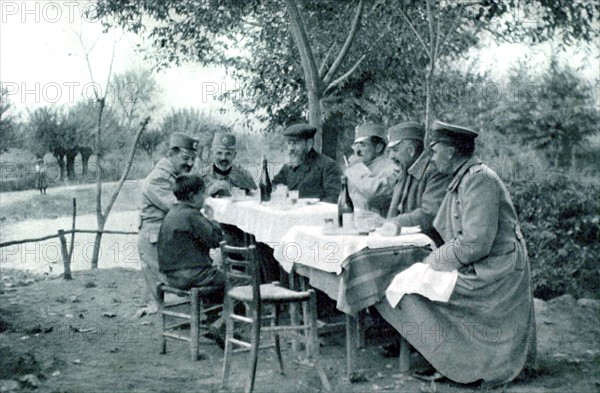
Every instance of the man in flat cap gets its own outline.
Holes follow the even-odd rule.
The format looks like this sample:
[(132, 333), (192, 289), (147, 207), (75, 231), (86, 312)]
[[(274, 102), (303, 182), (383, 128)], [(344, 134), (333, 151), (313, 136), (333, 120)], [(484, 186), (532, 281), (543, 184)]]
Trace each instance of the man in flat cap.
[(318, 198), (324, 202), (336, 203), (341, 189), (341, 172), (336, 162), (330, 158), (323, 155), (314, 150), (314, 139), (317, 129), (309, 124), (302, 123), (290, 126), (284, 130), (283, 134), (286, 139), (289, 160), (274, 177), (272, 181), (274, 185), (281, 184), (286, 185), (289, 190), (299, 190), (299, 198)]
[[(534, 362), (536, 351), (536, 335), (532, 292), (526, 247), (509, 193), (497, 174), (473, 155), (477, 133), (469, 129), (436, 121), (433, 125), (431, 143), (433, 154), (432, 160), (438, 171), (453, 178), (433, 224), (445, 243), (427, 256), (423, 262), (440, 271), (458, 270), (458, 278), (448, 303), (431, 301), (419, 295), (405, 295), (394, 310), (385, 301), (378, 309), (384, 318), (399, 330), (433, 367), (419, 378), (437, 379), (444, 376), (458, 383), (480, 382), (484, 386), (498, 386), (511, 381)], [(423, 340), (422, 332), (411, 334), (401, 328), (406, 321), (423, 328), (446, 332), (441, 340)]]
[(165, 280), (159, 271), (157, 251), (157, 244), (160, 227), (166, 214), (176, 202), (176, 198), (173, 192), (176, 177), (182, 174), (189, 173), (194, 166), (197, 150), (198, 140), (182, 133), (173, 133), (170, 138), (167, 157), (162, 158), (144, 180), (142, 187), (140, 222), (138, 237), (138, 249), (143, 275), (153, 294), (155, 294), (156, 284)]
[(213, 137), (212, 147), (213, 165), (203, 177), (207, 185), (207, 194), (213, 197), (222, 197), (231, 196), (231, 188), (234, 187), (245, 190), (246, 194), (253, 190), (258, 189), (250, 173), (239, 166), (232, 164), (237, 154), (236, 145), (236, 136), (230, 133), (218, 133)]
[(395, 224), (397, 228), (406, 227), (420, 226), (422, 232), (426, 234), (440, 246), (442, 240), (433, 227), (433, 221), (438, 211), (446, 192), (447, 187), (451, 179), (451, 175), (439, 173), (430, 162), (431, 156), (430, 152), (424, 152), (424, 142), (425, 132), (424, 127), (415, 122), (406, 122), (393, 126), (388, 131), (390, 157), (395, 163), (401, 173), (400, 178), (395, 187), (387, 215), (388, 222)]
[(372, 211), (384, 217), (389, 206), (397, 176), (394, 164), (385, 154), (386, 142), (386, 130), (384, 126), (379, 124), (364, 124), (356, 127), (353, 148), (358, 159), (352, 160), (346, 169), (345, 174), (348, 178), (349, 192), (355, 207), (364, 210)]

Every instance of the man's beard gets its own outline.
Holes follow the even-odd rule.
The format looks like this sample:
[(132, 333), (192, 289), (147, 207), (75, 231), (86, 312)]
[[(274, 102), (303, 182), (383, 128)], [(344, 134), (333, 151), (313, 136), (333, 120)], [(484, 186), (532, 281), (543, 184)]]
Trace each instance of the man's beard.
[(297, 167), (298, 166), (302, 163), (304, 156), (304, 154), (299, 152), (294, 152), (296, 153), (288, 153), (289, 164), (293, 167)]
[(218, 160), (216, 163), (216, 165), (219, 169), (224, 170), (226, 170), (230, 168), (232, 164), (230, 161), (226, 160)]

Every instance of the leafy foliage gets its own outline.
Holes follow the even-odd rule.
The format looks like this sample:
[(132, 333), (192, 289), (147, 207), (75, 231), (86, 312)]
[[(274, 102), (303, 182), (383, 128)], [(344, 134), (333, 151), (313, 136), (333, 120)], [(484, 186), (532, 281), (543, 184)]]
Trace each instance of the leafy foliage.
[(495, 128), (504, 130), (523, 143), (545, 151), (556, 167), (567, 167), (573, 165), (574, 148), (582, 146), (589, 137), (599, 133), (600, 113), (591, 87), (569, 65), (560, 65), (554, 57), (546, 74), (538, 76), (531, 75), (526, 66), (521, 64), (512, 70), (509, 85), (515, 88), (515, 94), (500, 101), (491, 113), (495, 118)]
[(532, 277), (534, 285), (534, 295), (546, 299), (569, 293), (579, 297), (600, 297), (600, 201), (597, 197), (600, 193), (600, 187), (597, 183), (585, 182), (560, 174), (539, 174), (534, 181), (516, 182), (509, 184), (514, 202), (527, 243), (532, 270)]

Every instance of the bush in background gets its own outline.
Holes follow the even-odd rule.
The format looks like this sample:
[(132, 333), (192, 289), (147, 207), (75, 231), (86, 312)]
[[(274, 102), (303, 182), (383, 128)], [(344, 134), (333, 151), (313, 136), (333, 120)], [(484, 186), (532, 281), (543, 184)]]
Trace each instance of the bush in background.
[(576, 297), (587, 297), (600, 298), (600, 198), (600, 185), (596, 182), (559, 173), (540, 173), (531, 181), (509, 181), (508, 185), (520, 220), (522, 231), (526, 239), (529, 253), (535, 296), (544, 299), (549, 299), (567, 293), (572, 294)]

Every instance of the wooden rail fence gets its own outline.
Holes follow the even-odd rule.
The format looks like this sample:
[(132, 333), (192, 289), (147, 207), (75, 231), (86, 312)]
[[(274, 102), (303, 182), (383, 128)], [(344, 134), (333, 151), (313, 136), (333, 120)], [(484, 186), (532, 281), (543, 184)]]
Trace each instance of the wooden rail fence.
[[(71, 259), (73, 254), (74, 238), (75, 233), (102, 234), (138, 235), (137, 231), (92, 230), (82, 229), (75, 229), (76, 205), (76, 199), (73, 197), (73, 213), (72, 230), (66, 230), (60, 229), (56, 234), (35, 238), (17, 240), (0, 243), (0, 248), (27, 243), (35, 243), (55, 238), (59, 238), (64, 269), (63, 278), (66, 280), (72, 280), (71, 269)], [(71, 234), (71, 246), (69, 250), (67, 247), (66, 234)]]

